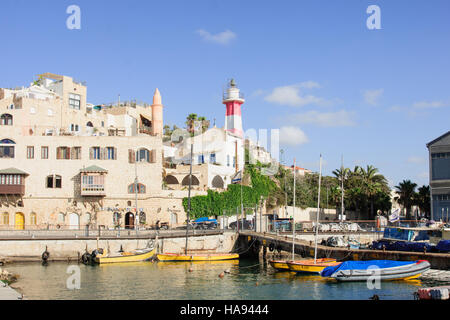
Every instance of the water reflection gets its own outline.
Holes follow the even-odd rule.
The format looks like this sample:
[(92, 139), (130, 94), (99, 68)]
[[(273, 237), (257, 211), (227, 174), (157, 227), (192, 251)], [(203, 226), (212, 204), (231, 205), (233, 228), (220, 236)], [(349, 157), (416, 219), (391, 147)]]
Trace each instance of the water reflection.
[[(360, 283), (356, 282), (342, 283), (315, 275), (299, 274), (289, 271), (279, 272), (257, 260), (228, 260), (230, 261), (196, 262), (141, 262), (87, 266), (80, 264), (81, 276), (81, 290), (70, 290), (66, 288), (68, 263), (50, 263), (46, 266), (36, 263), (13, 264), (8, 267), (9, 271), (20, 275), (19, 282), (15, 285), (21, 288), (26, 298), (31, 299), (104, 300), (130, 299), (137, 300), (165, 300), (169, 299), (184, 300), (219, 299), (224, 300), (277, 300), (282, 299), (309, 300), (324, 299), (328, 300), (341, 299), (346, 300), (350, 299), (365, 300), (376, 294), (382, 299), (413, 299), (413, 292), (425, 284), (419, 280), (381, 282), (381, 290), (369, 290), (365, 282)], [(224, 272), (223, 278), (218, 276)]]

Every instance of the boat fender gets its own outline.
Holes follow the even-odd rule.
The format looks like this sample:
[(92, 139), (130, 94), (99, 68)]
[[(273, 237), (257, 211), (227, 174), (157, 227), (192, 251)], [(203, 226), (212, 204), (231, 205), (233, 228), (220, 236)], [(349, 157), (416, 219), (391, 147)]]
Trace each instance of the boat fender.
[(46, 249), (42, 254), (42, 259), (45, 263), (49, 258), (50, 254), (47, 250), (47, 246)]
[(272, 243), (270, 243), (269, 247), (269, 251), (272, 252), (274, 251), (275, 247), (276, 246)]
[(81, 259), (83, 263), (84, 264), (86, 265), (90, 263), (91, 259), (91, 255), (87, 252), (86, 252), (82, 255)]

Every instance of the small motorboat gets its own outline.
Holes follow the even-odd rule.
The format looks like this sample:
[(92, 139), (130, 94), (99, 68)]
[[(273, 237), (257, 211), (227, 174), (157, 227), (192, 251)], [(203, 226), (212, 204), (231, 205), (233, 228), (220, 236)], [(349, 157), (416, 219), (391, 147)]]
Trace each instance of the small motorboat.
[(341, 265), (327, 267), (321, 272), (321, 276), (333, 278), (339, 281), (366, 281), (379, 275), (380, 280), (405, 280), (414, 279), (420, 276), (421, 274), (430, 269), (430, 264), (427, 260), (409, 261), (375, 260), (370, 260), (368, 261), (347, 261), (340, 264)]
[(147, 248), (145, 249), (138, 249), (131, 252), (122, 252), (116, 255), (110, 255), (106, 249), (103, 254), (95, 256), (94, 261), (99, 264), (116, 263), (133, 262), (137, 262), (150, 260), (156, 253), (156, 248)]
[[(289, 267), (289, 262), (292, 266), (292, 268), (297, 268), (297, 266), (294, 266), (294, 263), (303, 264), (307, 264), (314, 263), (314, 259), (310, 259), (306, 260), (298, 260), (294, 261), (280, 260), (270, 260), (268, 261), (271, 266), (275, 269), (279, 271), (290, 271), (303, 272), (299, 270), (294, 270)], [(321, 264), (326, 263), (332, 263), (336, 262), (336, 259), (328, 258), (325, 258), (321, 259), (317, 259), (316, 262), (317, 263)]]
[(163, 254), (157, 254), (158, 261), (211, 261), (228, 260), (239, 259), (239, 254), (235, 253), (200, 253), (184, 254), (168, 253)]
[(315, 259), (317, 260), (312, 259), (293, 261), (287, 261), (287, 263), (289, 270), (299, 273), (307, 273), (320, 274), (321, 271), (328, 267), (337, 266), (341, 264), (341, 262), (337, 262), (336, 259), (326, 258), (321, 259)]

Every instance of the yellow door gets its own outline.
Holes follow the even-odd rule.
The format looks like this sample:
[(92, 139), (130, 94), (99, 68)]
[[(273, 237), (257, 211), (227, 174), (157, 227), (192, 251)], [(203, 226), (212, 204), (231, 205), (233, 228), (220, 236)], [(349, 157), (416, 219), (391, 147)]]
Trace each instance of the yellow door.
[(25, 221), (24, 214), (22, 213), (16, 213), (15, 216), (15, 229), (18, 230), (24, 230), (25, 228)]

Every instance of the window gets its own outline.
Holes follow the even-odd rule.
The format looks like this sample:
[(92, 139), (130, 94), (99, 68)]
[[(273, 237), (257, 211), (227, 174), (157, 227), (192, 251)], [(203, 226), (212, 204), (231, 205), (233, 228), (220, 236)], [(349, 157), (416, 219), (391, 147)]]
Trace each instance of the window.
[(4, 139), (0, 141), (0, 158), (14, 158), (14, 146), (7, 146), (11, 144), (15, 144), (15, 142), (9, 139)]
[(230, 164), (230, 157), (231, 156), (227, 155), (227, 165), (229, 168)]
[(37, 220), (36, 213), (34, 213), (34, 212), (30, 214), (30, 223), (31, 225), (35, 225), (37, 224)]
[(211, 163), (215, 164), (216, 162), (216, 155), (215, 153), (211, 153), (210, 156), (210, 163)]
[(48, 153), (49, 151), (48, 146), (44, 146), (42, 147), (41, 148), (41, 159), (48, 159), (49, 157), (49, 153)]
[(103, 128), (105, 124), (104, 121), (101, 121), (101, 125)]
[(9, 125), (9, 126), (13, 125), (13, 119), (12, 115), (8, 114), (2, 114), (0, 118), (0, 125)]
[(52, 109), (48, 109), (47, 113), (49, 117), (50, 116), (53, 116), (54, 113)]
[(71, 159), (74, 160), (81, 160), (81, 147), (73, 147), (71, 150)]
[(113, 147), (107, 147), (107, 152), (106, 157), (107, 155), (107, 160), (112, 160), (116, 159), (115, 152), (115, 148)]
[(236, 157), (233, 157), (233, 167), (237, 166), (236, 165)]
[(64, 159), (70, 159), (70, 148), (68, 147), (58, 147), (57, 150), (56, 158), (59, 160)]
[(101, 159), (101, 156), (100, 147), (92, 147), (90, 153), (90, 159), (99, 160)]
[(49, 188), (62, 188), (62, 177), (59, 175), (48, 175), (46, 179), (46, 187)]
[(69, 107), (73, 109), (80, 110), (80, 106), (81, 96), (76, 94), (70, 94), (69, 97)]
[(59, 212), (57, 221), (60, 223), (64, 223), (65, 221), (65, 217), (64, 213), (60, 213)]
[(1, 175), (0, 176), (0, 184), (3, 185), (19, 185), (23, 184), (23, 179), (21, 175), (7, 174), (3, 174)]
[(27, 146), (27, 159), (34, 159), (34, 146)]
[(432, 180), (445, 180), (450, 179), (450, 152), (446, 152), (448, 153), (432, 153), (431, 156), (432, 160), (431, 161), (432, 176)]
[(2, 224), (5, 225), (9, 225), (9, 213), (6, 212), (2, 214)]
[(199, 164), (203, 164), (204, 162), (204, 156), (203, 155), (199, 155), (198, 158), (198, 162)]
[(36, 109), (34, 107), (30, 107), (30, 114), (36, 114)]
[[(146, 193), (146, 189), (145, 185), (138, 183), (138, 190), (137, 188), (139, 194), (144, 194)], [(134, 182), (133, 184), (129, 185), (128, 189), (128, 193), (131, 194), (137, 193), (136, 192), (136, 187), (135, 189), (136, 184)]]
[(139, 149), (136, 156), (136, 161), (141, 162), (145, 162), (143, 161), (150, 162), (150, 151), (146, 149)]

